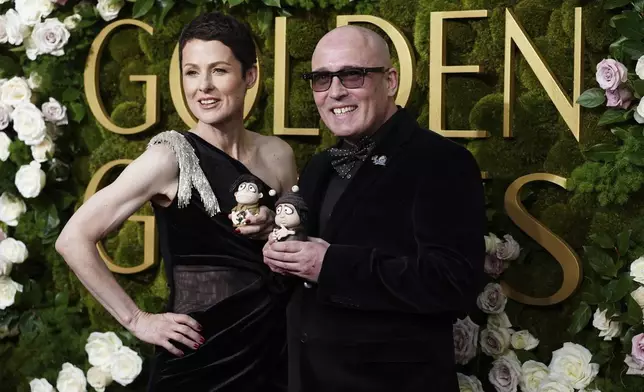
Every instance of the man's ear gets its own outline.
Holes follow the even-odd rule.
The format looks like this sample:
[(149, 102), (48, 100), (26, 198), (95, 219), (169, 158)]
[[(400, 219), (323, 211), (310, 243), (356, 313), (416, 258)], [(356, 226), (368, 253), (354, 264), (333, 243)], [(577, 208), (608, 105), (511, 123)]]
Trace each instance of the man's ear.
[(263, 192), (262, 194), (260, 191), (259, 196), (260, 199), (263, 198)]
[(399, 86), (399, 77), (398, 72), (396, 68), (393, 67), (388, 70), (386, 75), (388, 95), (391, 97), (395, 97)]
[(257, 82), (258, 76), (258, 70), (256, 65), (251, 65), (253, 66), (249, 67), (244, 76), (244, 79), (247, 83), (247, 89), (251, 89), (255, 84)]

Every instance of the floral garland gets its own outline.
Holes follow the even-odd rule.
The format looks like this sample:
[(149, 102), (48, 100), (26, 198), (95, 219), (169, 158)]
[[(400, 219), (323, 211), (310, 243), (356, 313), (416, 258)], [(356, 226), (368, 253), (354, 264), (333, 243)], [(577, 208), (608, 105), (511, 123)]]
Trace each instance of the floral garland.
[[(135, 351), (124, 345), (117, 335), (113, 332), (94, 332), (89, 335), (85, 349), (88, 355), (88, 360), (92, 367), (85, 373), (79, 368), (70, 363), (63, 364), (56, 381), (56, 389), (60, 392), (70, 392), (85, 391), (88, 384), (98, 392), (103, 392), (113, 381), (122, 386), (126, 386), (132, 383), (141, 372), (143, 362), (141, 358)], [(54, 388), (47, 379), (42, 378), (31, 380), (30, 387), (32, 392), (55, 392)]]
[[(488, 374), (488, 380), (497, 392), (515, 392), (519, 389), (524, 392), (571, 392), (575, 390), (591, 392), (599, 392), (595, 390), (587, 390), (599, 372), (600, 365), (592, 362), (592, 353), (582, 345), (570, 342), (563, 343), (563, 347), (553, 352), (549, 365), (534, 360), (520, 361), (515, 350), (534, 350), (540, 341), (527, 330), (514, 331), (505, 310), (508, 299), (504, 294), (500, 284), (494, 282), (487, 284), (477, 299), (477, 306), (487, 317), (487, 325), (483, 330), (468, 317), (457, 320), (453, 327), (456, 364), (466, 365), (478, 355), (480, 346), (480, 352), (494, 359)], [(509, 235), (504, 235), (504, 242), (491, 232), (485, 239), (486, 249), (485, 271), (492, 279), (498, 279), (511, 262), (519, 258), (521, 251), (520, 245)], [(458, 377), (460, 392), (484, 392), (483, 385), (475, 375), (466, 375), (459, 372)], [(614, 336), (614, 325), (603, 329), (599, 336)]]

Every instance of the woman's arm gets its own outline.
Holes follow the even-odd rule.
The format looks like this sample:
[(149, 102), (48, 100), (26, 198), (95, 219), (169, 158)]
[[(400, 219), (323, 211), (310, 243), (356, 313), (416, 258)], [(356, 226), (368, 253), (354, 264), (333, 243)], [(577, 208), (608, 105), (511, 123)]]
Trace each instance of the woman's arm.
[(114, 182), (94, 195), (73, 215), (64, 228), (56, 242), (56, 248), (83, 284), (98, 301), (116, 318), (118, 322), (142, 340), (165, 347), (169, 351), (177, 355), (183, 354), (170, 343), (169, 338), (194, 348), (202, 341), (202, 337), (194, 330), (199, 330), (199, 325), (195, 320), (185, 315), (172, 314), (152, 315), (141, 311), (134, 302), (120, 286), (98, 254), (96, 243), (118, 227), (147, 201), (159, 196), (172, 200), (176, 196), (178, 168), (174, 155), (168, 147), (161, 145), (152, 147), (130, 164)]

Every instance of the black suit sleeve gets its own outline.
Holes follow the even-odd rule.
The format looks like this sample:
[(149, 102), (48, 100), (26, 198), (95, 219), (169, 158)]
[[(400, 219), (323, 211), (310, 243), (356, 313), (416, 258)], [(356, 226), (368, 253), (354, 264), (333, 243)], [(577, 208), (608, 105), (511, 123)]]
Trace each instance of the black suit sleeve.
[(332, 244), (327, 250), (318, 282), (318, 299), (325, 303), (367, 310), (376, 310), (428, 314), (442, 312), (462, 312), (470, 309), (481, 287), (485, 253), (485, 220), (483, 187), (479, 169), (474, 159), (468, 151), (459, 148), (455, 154), (440, 168), (435, 165), (425, 171), (420, 168), (419, 173), (425, 173), (425, 177), (418, 182), (410, 217), (417, 247), (417, 255), (393, 255), (376, 248)]

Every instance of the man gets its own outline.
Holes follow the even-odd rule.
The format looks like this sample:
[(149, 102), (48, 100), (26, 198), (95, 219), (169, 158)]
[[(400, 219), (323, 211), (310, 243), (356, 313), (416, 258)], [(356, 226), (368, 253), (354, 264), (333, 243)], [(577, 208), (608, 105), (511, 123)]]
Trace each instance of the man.
[(264, 249), (265, 262), (274, 270), (301, 277), (304, 281), (295, 292), (288, 308), (289, 388), (290, 392), (398, 392), (407, 391), (457, 392), (458, 388), (454, 359), (452, 325), (455, 317), (470, 309), (480, 288), (484, 262), (484, 198), (479, 168), (469, 152), (455, 143), (421, 128), (406, 110), (396, 106), (394, 99), (398, 84), (398, 73), (392, 66), (386, 42), (375, 33), (364, 28), (345, 26), (331, 31), (318, 43), (312, 58), (312, 72), (307, 74), (321, 118), (333, 133), (341, 139), (338, 146), (314, 156), (300, 176), (300, 190), (309, 208), (309, 241), (268, 242)]

